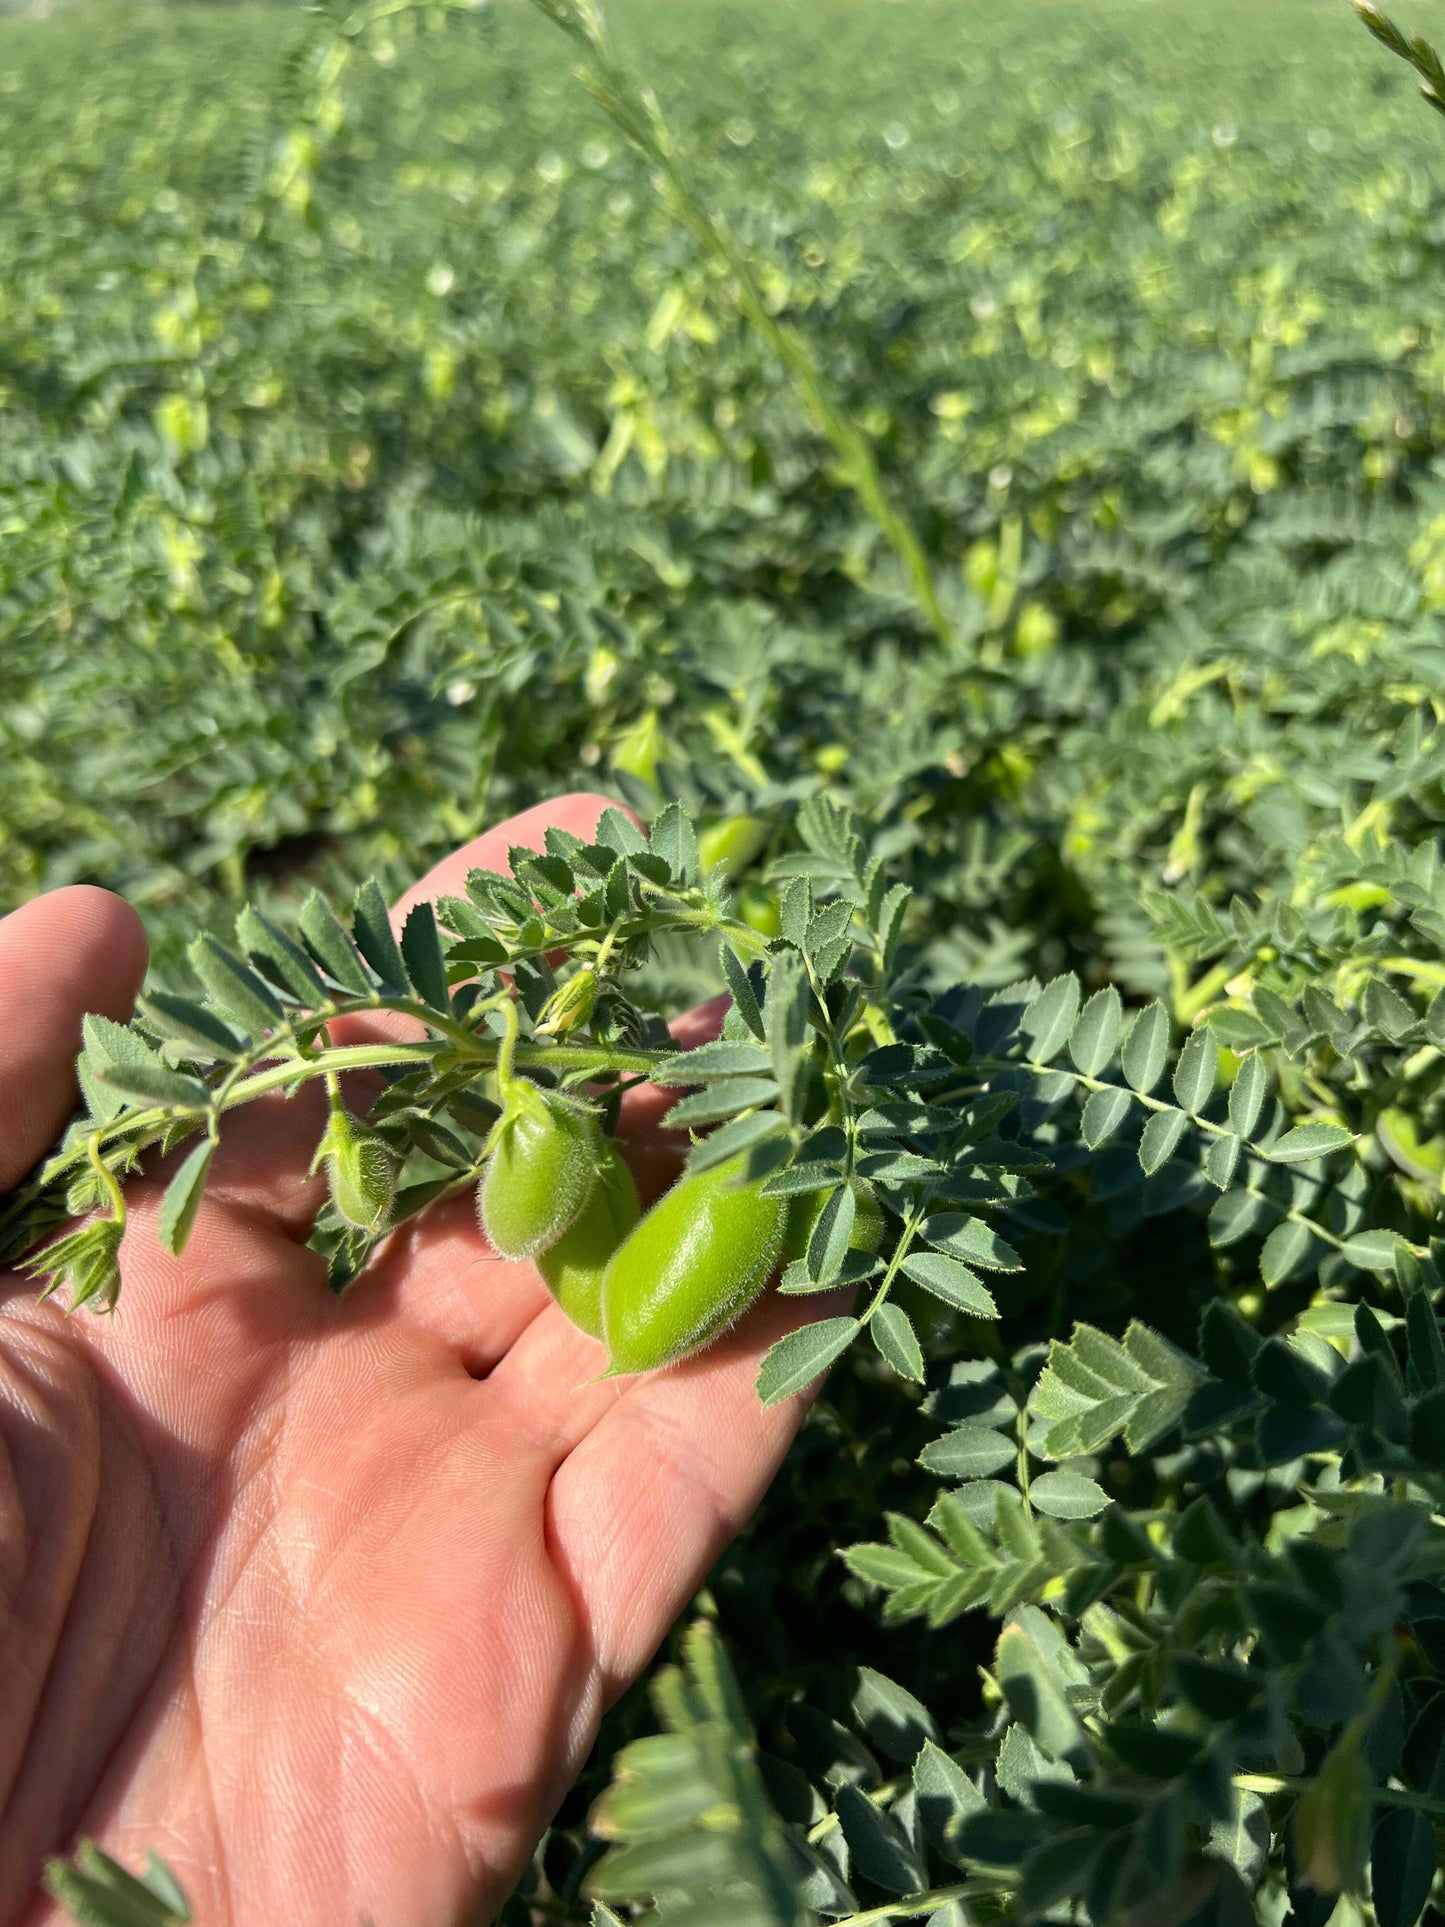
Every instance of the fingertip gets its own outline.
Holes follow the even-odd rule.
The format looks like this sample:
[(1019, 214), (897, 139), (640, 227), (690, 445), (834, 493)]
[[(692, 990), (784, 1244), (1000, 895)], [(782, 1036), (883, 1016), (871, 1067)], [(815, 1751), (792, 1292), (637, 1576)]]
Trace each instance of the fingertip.
[(130, 1015), (151, 958), (144, 923), (123, 897), (90, 883), (71, 883), (61, 890), (49, 890), (0, 919), (0, 954), (10, 984), (45, 985), (54, 996), (84, 990), (88, 1009), (124, 1022)]
[(733, 1003), (731, 994), (723, 992), (682, 1013), (670, 1023), (669, 1028), (672, 1038), (685, 1051), (714, 1040), (720, 1035), (723, 1023)]
[(148, 947), (142, 923), (133, 908), (108, 890), (77, 884), (40, 896), (0, 920), (0, 1115), (6, 1126), (0, 1146), (0, 1192), (16, 1182), (57, 1136), (76, 1100), (74, 1059), (81, 1046), (83, 1017), (93, 1011), (123, 1023), (129, 1018), (147, 966)]
[(590, 842), (604, 811), (615, 807), (640, 826), (640, 819), (619, 800), (599, 792), (575, 791), (530, 807), (477, 836), (444, 859), (400, 899), (392, 918), (398, 924), (417, 902), (464, 890), (466, 877), (473, 868), (505, 872), (509, 869), (508, 853), (512, 848), (543, 849), (548, 828), (560, 829)]
[(145, 926), (135, 909), (119, 895), (98, 886), (79, 884), (66, 886), (33, 899), (0, 920), (0, 946), (8, 956), (30, 955), (50, 960), (61, 978), (82, 974), (98, 1000), (89, 1007), (121, 1020), (128, 1018), (148, 967), (149, 949)]

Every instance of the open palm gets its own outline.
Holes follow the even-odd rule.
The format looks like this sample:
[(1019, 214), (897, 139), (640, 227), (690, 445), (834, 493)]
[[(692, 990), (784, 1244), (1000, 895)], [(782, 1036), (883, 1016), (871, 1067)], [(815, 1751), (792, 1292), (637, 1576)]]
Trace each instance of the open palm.
[[(798, 1425), (803, 1399), (764, 1412), (752, 1387), (759, 1355), (797, 1311), (772, 1298), (722, 1344), (671, 1372), (602, 1383), (603, 1349), (567, 1323), (531, 1268), (491, 1256), (462, 1197), (397, 1232), (342, 1301), (304, 1241), (324, 1192), (306, 1170), (323, 1121), (315, 1087), (293, 1099), (260, 1102), (235, 1117), (183, 1259), (167, 1257), (152, 1231), (161, 1185), (137, 1182), (123, 1254), (124, 1292), (115, 1318), (68, 1317), (14, 1277), (0, 1281), (0, 1927), (39, 1927), (56, 1913), (35, 1887), (42, 1859), (85, 1832), (132, 1866), (154, 1848), (170, 1861), (206, 1927), (436, 1926), (484, 1919), (501, 1901), (586, 1754), (603, 1708), (645, 1664), (715, 1556), (758, 1501)], [(136, 917), (105, 892), (74, 888), (39, 900), (0, 923), (0, 1192), (46, 1149), (74, 1102), (71, 1067), (84, 1009), (125, 1018), (145, 964)], [(539, 845), (548, 822), (588, 835), (604, 802), (579, 795), (513, 820), (439, 867), (412, 896), (454, 889), (470, 866), (504, 867), (508, 845)], [(644, 1195), (664, 1180), (673, 1152), (658, 1135), (661, 1095), (635, 1092), (623, 1123)], [(698, 1012), (680, 1027), (683, 1042), (701, 1041), (716, 1013)]]

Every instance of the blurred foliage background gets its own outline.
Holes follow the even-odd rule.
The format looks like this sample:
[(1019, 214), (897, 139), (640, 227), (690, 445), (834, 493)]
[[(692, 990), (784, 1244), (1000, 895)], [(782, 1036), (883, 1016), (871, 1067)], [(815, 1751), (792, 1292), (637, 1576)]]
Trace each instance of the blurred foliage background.
[(1041, 944), (1046, 965), (1101, 942), (1139, 951), (1141, 983), (1159, 971), (1133, 909), (1141, 874), (1206, 875), (1249, 889), (1283, 875), (1403, 714), (1389, 690), (1436, 671), (1432, 607), (1445, 592), (1434, 434), (1442, 407), (1435, 130), (1342, 11), (1315, 4), (933, 6), (623, 5), (617, 26), (659, 88), (707, 191), (764, 263), (767, 296), (830, 368), (922, 533), (957, 631), (952, 651), (929, 638), (784, 381), (582, 91), (545, 23), (507, 3), (410, 45), (382, 34), (329, 91), (302, 60), (307, 23), (290, 8), (141, 9), (110, 3), (7, 24), (0, 50), (0, 240), (9, 264), (0, 300), (0, 903), (80, 877), (125, 890), (166, 940), (251, 890), (380, 870), (398, 881), (505, 809), (579, 780), (678, 792), (709, 816), (763, 815), (822, 782), (885, 814), (897, 855), (925, 880), (950, 969), (1007, 975)]

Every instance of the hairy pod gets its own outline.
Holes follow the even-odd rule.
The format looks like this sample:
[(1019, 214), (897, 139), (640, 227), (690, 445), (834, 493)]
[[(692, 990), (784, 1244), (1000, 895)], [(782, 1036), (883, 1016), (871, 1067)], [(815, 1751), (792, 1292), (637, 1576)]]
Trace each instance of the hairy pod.
[(624, 1161), (611, 1143), (604, 1142), (595, 1187), (585, 1207), (568, 1232), (536, 1258), (537, 1268), (565, 1314), (583, 1331), (596, 1339), (602, 1336), (602, 1282), (608, 1262), (639, 1220), (640, 1208), (635, 1185)]
[(578, 1219), (593, 1192), (603, 1151), (603, 1138), (596, 1116), (589, 1109), (520, 1081), (507, 1095), (504, 1112), (495, 1129), (491, 1153), (478, 1193), (480, 1222), (497, 1255), (510, 1259), (531, 1259), (555, 1244)]
[(332, 1109), (327, 1132), (317, 1152), (318, 1161), (324, 1160), (331, 1200), (339, 1216), (353, 1229), (377, 1236), (389, 1226), (396, 1195), (397, 1163), (390, 1146), (375, 1132), (361, 1124), (338, 1106)]
[(615, 1373), (634, 1373), (665, 1365), (704, 1346), (732, 1324), (763, 1290), (780, 1254), (787, 1218), (787, 1200), (764, 1194), (760, 1183), (746, 1181), (743, 1158), (682, 1178), (641, 1221), (612, 1257), (602, 1283), (603, 1334)]

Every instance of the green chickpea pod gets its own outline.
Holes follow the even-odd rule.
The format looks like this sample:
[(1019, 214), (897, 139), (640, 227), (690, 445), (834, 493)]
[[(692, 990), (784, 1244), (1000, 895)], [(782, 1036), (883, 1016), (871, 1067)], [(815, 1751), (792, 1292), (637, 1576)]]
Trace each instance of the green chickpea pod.
[(490, 1155), (478, 1192), (479, 1218), (486, 1237), (499, 1256), (514, 1260), (531, 1259), (556, 1244), (580, 1217), (595, 1188), (604, 1142), (596, 1114), (583, 1106), (517, 1078), (505, 1091), (503, 1113), (494, 1129)]
[(638, 1221), (641, 1210), (632, 1177), (614, 1145), (604, 1140), (596, 1184), (589, 1200), (572, 1226), (554, 1245), (537, 1255), (536, 1266), (564, 1313), (584, 1332), (597, 1339), (602, 1337), (602, 1282), (609, 1260)]
[(738, 1318), (763, 1290), (780, 1254), (787, 1221), (787, 1199), (764, 1194), (761, 1183), (745, 1180), (746, 1159), (735, 1158), (710, 1170), (685, 1176), (652, 1208), (615, 1252), (604, 1274), (601, 1293), (603, 1330), (614, 1374), (630, 1374), (663, 1366), (709, 1343)]
[(332, 1202), (339, 1216), (350, 1228), (376, 1236), (385, 1231), (391, 1220), (397, 1185), (396, 1159), (387, 1143), (374, 1131), (350, 1115), (343, 1106), (338, 1086), (331, 1080), (329, 1124), (312, 1161), (312, 1172), (324, 1162)]

